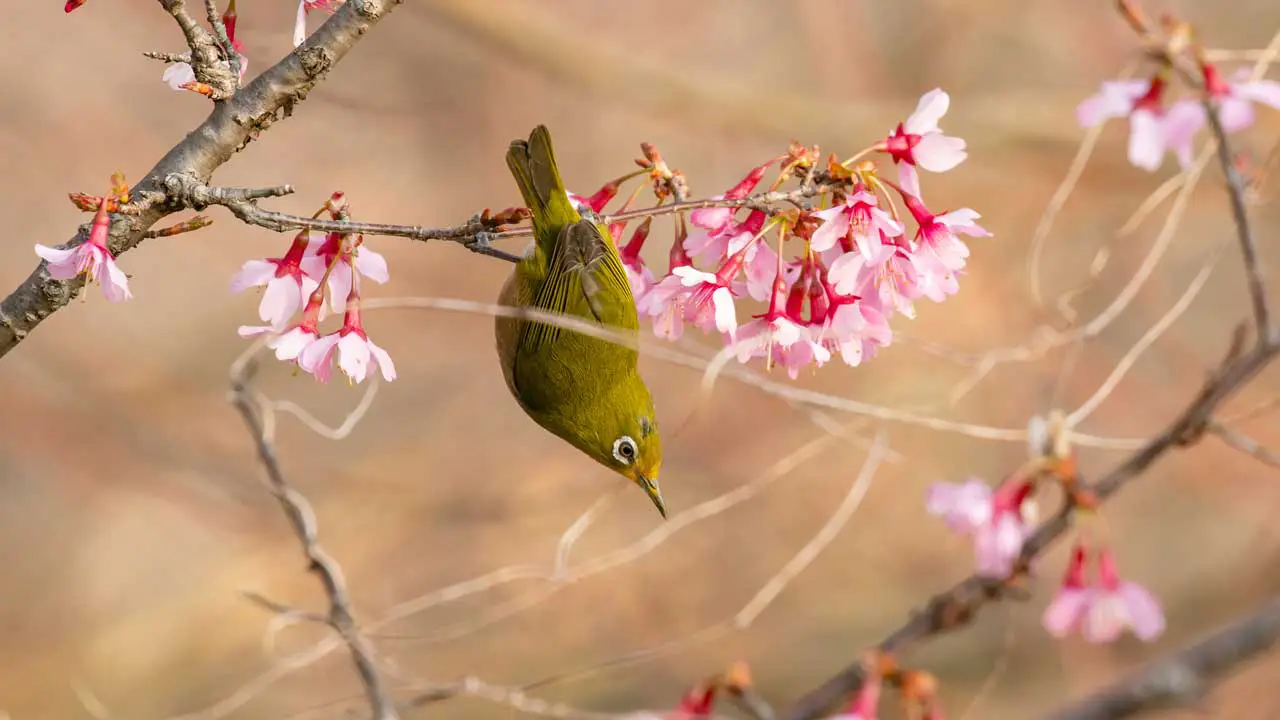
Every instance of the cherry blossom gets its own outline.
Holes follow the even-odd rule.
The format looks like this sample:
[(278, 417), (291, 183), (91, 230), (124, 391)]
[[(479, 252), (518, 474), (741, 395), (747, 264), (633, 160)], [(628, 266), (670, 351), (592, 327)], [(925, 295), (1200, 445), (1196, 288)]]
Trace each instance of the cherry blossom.
[(357, 275), (366, 277), (382, 285), (389, 281), (389, 271), (385, 257), (365, 246), (363, 235), (358, 236), (348, 249), (344, 249), (344, 236), (338, 233), (310, 233), (311, 239), (301, 263), (302, 272), (313, 281), (319, 283), (328, 271), (328, 290), (331, 308), (335, 312), (342, 311)]
[(1004, 577), (1010, 574), (1030, 531), (1023, 512), (1023, 505), (1033, 486), (1028, 481), (1006, 482), (994, 491), (974, 477), (961, 484), (936, 483), (929, 489), (926, 499), (926, 510), (932, 515), (941, 516), (952, 531), (964, 535), (970, 535), (973, 540), (977, 574), (990, 577)]
[(1133, 582), (1122, 580), (1118, 574), (1113, 554), (1105, 547), (1097, 552), (1098, 574), (1098, 587), (1083, 621), (1082, 628), (1085, 638), (1091, 642), (1103, 643), (1115, 641), (1126, 628), (1142, 641), (1152, 641), (1162, 634), (1165, 628), (1165, 618), (1159, 602), (1147, 589)]
[(324, 306), (324, 292), (318, 288), (310, 296), (301, 320), (282, 332), (270, 325), (264, 326), (241, 326), (237, 333), (242, 337), (250, 337), (269, 333), (274, 335), (266, 342), (267, 346), (275, 350), (276, 358), (282, 361), (296, 361), (304, 349), (319, 339), (318, 325)]
[(1057, 593), (1046, 609), (1042, 617), (1042, 624), (1051, 635), (1061, 639), (1078, 627), (1088, 611), (1096, 592), (1089, 586), (1086, 576), (1087, 558), (1085, 548), (1078, 542), (1072, 550), (1064, 578)]
[(637, 227), (629, 241), (620, 249), (619, 254), (630, 285), (633, 298), (638, 304), (641, 299), (656, 283), (653, 273), (646, 265), (640, 253), (651, 229), (652, 218), (646, 218), (643, 222)]
[(1194, 136), (1206, 121), (1200, 104), (1190, 100), (1182, 100), (1165, 109), (1162, 98), (1167, 82), (1158, 76), (1149, 80), (1104, 81), (1099, 93), (1084, 100), (1077, 108), (1077, 119), (1082, 127), (1092, 127), (1108, 119), (1127, 116), (1130, 120), (1130, 135), (1128, 147), (1128, 159), (1134, 166), (1150, 171), (1157, 170), (1166, 151), (1172, 150), (1183, 169), (1191, 164)]
[(902, 235), (904, 230), (901, 224), (888, 213), (877, 206), (877, 197), (859, 184), (842, 204), (813, 214), (824, 221), (813, 234), (809, 245), (816, 252), (822, 252), (836, 246), (841, 238), (850, 237), (864, 253), (883, 236), (892, 237)]
[(321, 337), (303, 347), (297, 359), (299, 366), (321, 382), (330, 380), (333, 361), (336, 353), (339, 368), (355, 383), (363, 382), (370, 370), (378, 369), (385, 381), (393, 381), (396, 376), (395, 366), (388, 353), (369, 339), (362, 325), (358, 292), (353, 288), (347, 302), (343, 325), (339, 330)]
[(309, 244), (309, 233), (305, 229), (296, 235), (289, 249), (283, 257), (248, 260), (230, 281), (230, 292), (237, 293), (254, 286), (266, 286), (259, 308), (259, 318), (277, 328), (283, 328), (303, 304), (305, 298), (313, 292), (318, 285), (317, 281), (305, 274), (302, 268), (302, 263)]
[(966, 143), (963, 139), (945, 135), (937, 125), (949, 108), (950, 96), (938, 87), (921, 96), (915, 111), (888, 136), (880, 149), (890, 155), (894, 163), (899, 166), (900, 180), (904, 186), (918, 184), (915, 171), (916, 165), (931, 172), (941, 173), (953, 169), (967, 158)]
[(89, 282), (96, 281), (100, 284), (103, 294), (109, 301), (118, 302), (131, 298), (127, 275), (118, 267), (108, 245), (111, 220), (107, 210), (109, 198), (103, 197), (93, 219), (88, 237), (84, 242), (69, 248), (57, 248), (39, 244), (34, 245), (35, 253), (47, 263), (47, 270), (51, 278), (59, 280), (70, 280), (84, 274)]
[[(685, 319), (706, 330), (712, 327), (732, 338), (737, 328), (736, 309), (732, 291), (729, 286), (729, 281), (737, 273), (725, 271), (734, 264), (731, 258), (718, 273), (710, 273), (698, 270), (691, 266), (684, 266), (673, 269), (672, 275), (679, 279), (684, 295)], [(743, 257), (742, 251), (734, 257)]]
[(1280, 110), (1280, 83), (1270, 80), (1250, 80), (1250, 71), (1246, 68), (1241, 68), (1235, 75), (1232, 82), (1228, 82), (1223, 79), (1215, 66), (1207, 63), (1202, 66), (1204, 82), (1207, 92), (1217, 103), (1218, 116), (1224, 130), (1229, 133), (1244, 129), (1253, 124), (1255, 117), (1253, 103), (1260, 103)]

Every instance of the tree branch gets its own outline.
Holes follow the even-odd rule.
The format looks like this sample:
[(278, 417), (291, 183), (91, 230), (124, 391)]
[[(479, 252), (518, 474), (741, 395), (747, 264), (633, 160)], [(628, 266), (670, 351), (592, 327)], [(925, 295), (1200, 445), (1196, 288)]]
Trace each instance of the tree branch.
[[(338, 632), (348, 647), (376, 720), (393, 720), (398, 717), (394, 704), (377, 669), (372, 644), (356, 628), (346, 584), (338, 563), (319, 546), (316, 518), (310, 504), (304, 496), (289, 485), (279, 464), (273, 445), (268, 438), (261, 417), (261, 410), (250, 387), (258, 365), (252, 359), (241, 368), (232, 380), (232, 401), (242, 417), (256, 444), (258, 456), (267, 473), (269, 489), (279, 502), (309, 561), (309, 567), (322, 581), (331, 606), (324, 621)], [(267, 602), (267, 607), (276, 607), (274, 603)]]
[(1144, 711), (1193, 705), (1203, 699), (1212, 681), (1280, 643), (1280, 596), (1263, 605), (1260, 611), (1203, 640), (1147, 665), (1131, 676), (1050, 716), (1054, 720), (1105, 720), (1128, 717)]
[[(1101, 500), (1107, 499), (1145, 471), (1169, 450), (1193, 444), (1203, 436), (1214, 410), (1265, 367), (1280, 351), (1277, 344), (1261, 342), (1245, 355), (1239, 352), (1243, 332), (1239, 332), (1225, 361), (1210, 377), (1198, 395), (1166, 429), (1101, 479), (1086, 487)], [(952, 588), (931, 598), (924, 609), (884, 639), (877, 647), (887, 653), (897, 653), (922, 640), (967, 625), (985, 604), (1004, 599), (1009, 588), (1008, 581), (983, 577), (975, 574)], [(860, 688), (864, 678), (862, 664), (853, 663), (799, 700), (784, 716), (790, 720), (813, 720)], [(1070, 507), (1065, 508), (1040, 526), (1024, 545), (1019, 564), (1023, 569), (1069, 529)]]
[[(176, 173), (207, 182), (215, 170), (269, 126), (292, 113), (293, 109), (346, 53), (401, 0), (349, 0), (309, 38), (307, 42), (225, 101), (215, 102), (209, 117), (168, 152), (133, 189), (138, 209), (136, 213), (112, 215), (109, 246), (117, 256), (136, 247), (153, 224), (181, 207), (164, 202), (164, 179)], [(61, 281), (51, 278), (43, 262), (0, 304), (0, 357), (9, 352), (45, 319), (68, 304), (83, 288), (83, 278)], [(89, 226), (86, 222), (63, 248), (86, 241)], [(166, 0), (166, 9), (178, 3)]]

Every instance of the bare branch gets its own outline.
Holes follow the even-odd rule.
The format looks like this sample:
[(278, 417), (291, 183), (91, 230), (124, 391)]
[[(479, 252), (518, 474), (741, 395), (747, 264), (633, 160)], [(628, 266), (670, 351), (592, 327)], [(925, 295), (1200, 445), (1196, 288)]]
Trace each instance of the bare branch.
[[(346, 3), (299, 48), (253, 80), (230, 99), (215, 104), (209, 118), (172, 148), (134, 188), (134, 195), (145, 200), (134, 203), (142, 209), (134, 213), (113, 214), (109, 245), (116, 256), (138, 246), (151, 226), (178, 208), (154, 201), (155, 195), (164, 193), (164, 178), (176, 173), (207, 182), (215, 170), (262, 131), (281, 118), (287, 117), (334, 65), (392, 9), (400, 0), (362, 0)], [(68, 304), (83, 288), (83, 279), (63, 281), (52, 279), (42, 261), (26, 279), (0, 303), (0, 357), (9, 352), (46, 318)], [(64, 248), (86, 241), (89, 226), (86, 222)], [(170, 0), (163, 1), (167, 10), (180, 4)]]
[(1209, 424), (1209, 431), (1216, 435), (1228, 445), (1249, 455), (1264, 463), (1273, 467), (1280, 468), (1280, 455), (1264, 447), (1254, 439), (1228, 427), (1217, 420)]
[(1050, 716), (1054, 720), (1105, 720), (1132, 716), (1144, 711), (1193, 705), (1202, 699), (1213, 681), (1280, 643), (1280, 596), (1269, 601), (1256, 613), (1203, 640), (1147, 665), (1131, 676)]
[[(309, 569), (321, 579), (330, 603), (326, 622), (339, 633), (349, 650), (364, 687), (376, 720), (392, 720), (399, 717), (377, 669), (372, 644), (357, 630), (346, 585), (338, 563), (319, 546), (316, 518), (310, 504), (304, 496), (289, 485), (278, 462), (274, 448), (265, 431), (251, 385), (257, 366), (251, 362), (244, 365), (232, 384), (232, 399), (255, 441), (259, 458), (268, 475), (268, 486), (281, 505), (309, 561)], [(259, 596), (249, 596), (274, 611), (284, 607)]]
[[(177, 22), (183, 33), (190, 51), (190, 63), (197, 82), (207, 85), (210, 98), (216, 101), (226, 100), (235, 94), (239, 85), (238, 64), (234, 68), (223, 59), (227, 57), (219, 38), (212, 34), (196, 21), (187, 10), (183, 0), (160, 0), (160, 4)], [(221, 38), (226, 38), (226, 33), (213, 0), (205, 0), (214, 28), (221, 28)], [(225, 47), (231, 47), (228, 40)]]
[[(1241, 355), (1235, 344), (1224, 363), (1211, 377), (1199, 394), (1166, 429), (1101, 479), (1087, 488), (1101, 500), (1105, 500), (1146, 470), (1168, 451), (1195, 443), (1207, 429), (1211, 413), (1266, 366), (1280, 351), (1276, 344), (1261, 343), (1248, 353)], [(896, 653), (921, 640), (967, 625), (984, 605), (1007, 596), (1008, 582), (973, 575), (950, 589), (931, 598), (925, 608), (888, 636), (878, 646), (883, 652)], [(854, 663), (800, 699), (784, 716), (790, 720), (814, 720), (861, 687), (864, 677), (862, 663)], [(1020, 564), (1023, 568), (1067, 531), (1069, 524), (1069, 506), (1039, 527), (1024, 545)]]

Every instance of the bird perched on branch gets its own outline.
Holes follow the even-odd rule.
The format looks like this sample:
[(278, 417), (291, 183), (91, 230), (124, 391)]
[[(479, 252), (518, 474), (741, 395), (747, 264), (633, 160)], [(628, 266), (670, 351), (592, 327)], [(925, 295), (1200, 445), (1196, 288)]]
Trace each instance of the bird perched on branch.
[[(520, 318), (498, 317), (495, 322), (496, 345), (506, 384), (526, 414), (539, 425), (641, 487), (665, 518), (665, 505), (657, 482), (663, 452), (651, 394), (637, 370), (638, 350), (566, 328)], [(551, 138), (546, 126), (537, 126), (527, 140), (512, 141), (506, 160), (531, 214), (535, 241), (504, 284), (498, 303), (563, 315), (636, 337), (639, 325), (635, 302), (619, 254), (607, 228), (581, 216), (568, 195), (556, 165)]]

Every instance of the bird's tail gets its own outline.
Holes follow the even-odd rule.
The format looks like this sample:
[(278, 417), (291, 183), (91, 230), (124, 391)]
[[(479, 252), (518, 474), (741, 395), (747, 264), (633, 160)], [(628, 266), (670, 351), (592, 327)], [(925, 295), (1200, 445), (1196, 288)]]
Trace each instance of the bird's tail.
[[(531, 133), (528, 140), (513, 140), (506, 156), (509, 168), (519, 188), (526, 205), (532, 213), (535, 232), (539, 244), (553, 244), (561, 228), (582, 219), (569, 198), (556, 164), (552, 142), (549, 132), (544, 125), (538, 125)], [(550, 252), (551, 247), (544, 247), (544, 251)]]

